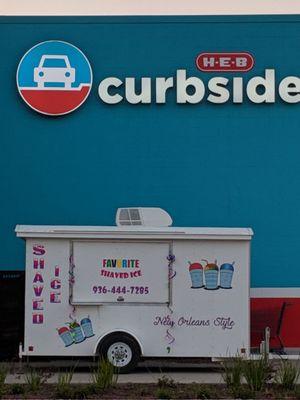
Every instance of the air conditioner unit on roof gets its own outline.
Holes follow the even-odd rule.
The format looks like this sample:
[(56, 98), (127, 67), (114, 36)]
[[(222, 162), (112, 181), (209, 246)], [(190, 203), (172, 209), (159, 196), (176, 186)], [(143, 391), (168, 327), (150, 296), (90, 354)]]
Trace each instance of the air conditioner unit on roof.
[(167, 212), (160, 208), (149, 208), (133, 207), (131, 208), (118, 208), (116, 215), (116, 226), (138, 226), (161, 227), (172, 226), (172, 219)]

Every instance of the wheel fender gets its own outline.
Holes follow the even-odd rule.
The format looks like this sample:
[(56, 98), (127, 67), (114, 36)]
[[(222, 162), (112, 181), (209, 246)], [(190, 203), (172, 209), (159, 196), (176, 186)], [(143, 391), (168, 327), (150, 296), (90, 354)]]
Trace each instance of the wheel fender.
[(115, 330), (108, 331), (101, 335), (98, 339), (95, 345), (94, 350), (94, 355), (97, 355), (97, 351), (102, 340), (106, 337), (112, 334), (119, 333), (124, 333), (130, 336), (137, 342), (140, 348), (141, 354), (142, 357), (143, 355), (143, 347), (141, 342), (136, 335), (132, 332), (128, 330), (120, 329), (113, 329)]

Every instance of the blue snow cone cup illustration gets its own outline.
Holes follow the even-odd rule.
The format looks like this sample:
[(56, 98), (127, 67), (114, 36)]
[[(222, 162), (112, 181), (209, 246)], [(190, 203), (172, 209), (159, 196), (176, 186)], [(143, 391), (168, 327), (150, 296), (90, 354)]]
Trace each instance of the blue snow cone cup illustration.
[(84, 337), (83, 333), (81, 329), (81, 326), (75, 321), (74, 321), (68, 326), (70, 326), (70, 330), (76, 344), (80, 343), (85, 340), (85, 335)]
[(234, 262), (231, 263), (233, 264), (227, 263), (225, 263), (221, 265), (220, 270), (220, 287), (226, 289), (230, 289), (232, 288), (231, 283), (232, 285), (232, 279), (234, 271)]
[(89, 320), (89, 316), (88, 318), (83, 318), (81, 321), (81, 327), (86, 338), (88, 338), (94, 336), (92, 325), (92, 323), (90, 319)]
[(203, 260), (207, 262), (207, 264), (204, 269), (205, 281), (205, 289), (210, 290), (214, 290), (218, 289), (218, 285), (219, 269), (216, 263), (218, 262), (216, 260), (215, 263), (209, 263), (205, 260)]
[(63, 327), (58, 329), (57, 330), (60, 338), (61, 338), (65, 345), (65, 347), (67, 347), (73, 344), (73, 338), (69, 329), (65, 327)]
[(201, 264), (199, 263), (190, 263), (189, 261), (189, 270), (192, 283), (191, 289), (192, 288), (201, 288), (204, 286), (203, 283), (203, 268)]

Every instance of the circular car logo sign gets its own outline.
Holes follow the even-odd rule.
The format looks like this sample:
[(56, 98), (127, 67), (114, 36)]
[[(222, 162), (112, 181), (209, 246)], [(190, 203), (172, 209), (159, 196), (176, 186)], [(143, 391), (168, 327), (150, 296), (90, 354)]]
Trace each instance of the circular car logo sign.
[(24, 55), (19, 64), (17, 71), (17, 84), (19, 92), (24, 101), (33, 109), (38, 112), (44, 114), (54, 116), (66, 114), (71, 112), (78, 108), (87, 98), (91, 89), (92, 81), (92, 71), (89, 62), (83, 53), (76, 47), (68, 43), (61, 41), (52, 40), (40, 43), (33, 47)]

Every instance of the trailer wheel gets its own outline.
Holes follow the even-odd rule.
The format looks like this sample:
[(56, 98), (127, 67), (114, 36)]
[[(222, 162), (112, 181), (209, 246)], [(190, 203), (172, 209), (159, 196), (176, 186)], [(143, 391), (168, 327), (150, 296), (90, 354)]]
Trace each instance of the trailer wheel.
[(119, 373), (127, 373), (133, 370), (136, 366), (140, 358), (140, 348), (138, 344), (134, 338), (129, 335), (122, 333), (119, 333), (110, 335), (103, 339), (102, 343), (100, 343), (100, 349), (99, 353), (101, 357), (107, 358), (111, 364), (118, 368)]

